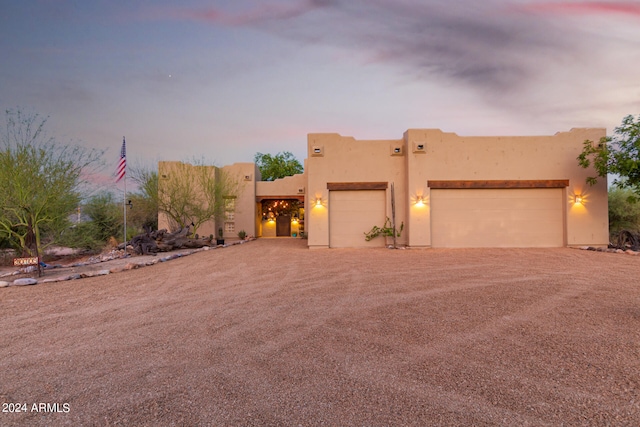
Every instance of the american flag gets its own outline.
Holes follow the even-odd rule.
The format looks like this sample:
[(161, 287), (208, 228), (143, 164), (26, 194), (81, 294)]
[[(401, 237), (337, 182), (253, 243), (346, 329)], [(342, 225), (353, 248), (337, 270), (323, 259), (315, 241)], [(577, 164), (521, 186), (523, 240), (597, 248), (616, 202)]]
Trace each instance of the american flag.
[(126, 144), (124, 136), (120, 155), (120, 159), (116, 170), (116, 183), (117, 183), (125, 176), (126, 172)]

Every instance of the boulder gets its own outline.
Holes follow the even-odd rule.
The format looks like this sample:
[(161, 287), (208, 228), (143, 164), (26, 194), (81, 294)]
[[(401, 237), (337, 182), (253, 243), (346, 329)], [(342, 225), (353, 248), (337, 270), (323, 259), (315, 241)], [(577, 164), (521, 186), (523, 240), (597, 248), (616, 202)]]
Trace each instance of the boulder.
[(39, 282), (35, 279), (31, 278), (19, 278), (21, 279), (17, 279), (12, 282), (11, 286), (19, 286), (34, 285), (38, 283)]

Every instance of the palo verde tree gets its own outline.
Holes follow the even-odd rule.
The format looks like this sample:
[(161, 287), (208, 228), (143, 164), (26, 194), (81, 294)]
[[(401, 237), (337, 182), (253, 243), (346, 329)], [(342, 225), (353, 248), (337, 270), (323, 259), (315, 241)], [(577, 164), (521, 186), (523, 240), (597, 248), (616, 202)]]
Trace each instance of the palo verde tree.
[(273, 156), (269, 154), (264, 154), (259, 152), (255, 154), (254, 159), (261, 173), (261, 181), (271, 181), (288, 176), (298, 174), (303, 172), (303, 167), (293, 154), (285, 151), (286, 152), (280, 152)]
[(138, 185), (138, 191), (130, 194), (129, 198), (132, 202), (132, 208), (127, 215), (130, 219), (130, 223), (134, 224), (142, 229), (150, 229), (154, 230), (158, 228), (158, 174), (156, 170), (140, 165), (136, 165), (129, 169), (131, 179)]
[(605, 178), (609, 174), (617, 175), (612, 184), (619, 188), (627, 188), (632, 190), (636, 197), (640, 196), (640, 115), (636, 118), (629, 114), (622, 121), (621, 125), (614, 129), (614, 136), (601, 138), (597, 143), (588, 140), (584, 142), (583, 150), (577, 159), (580, 165), (585, 168), (593, 166), (597, 175), (588, 178), (587, 182), (592, 185), (596, 183), (598, 178)]
[(25, 255), (42, 256), (44, 247), (53, 242), (53, 238), (69, 226), (69, 215), (75, 211), (81, 199), (81, 185), (84, 181), (83, 174), (99, 163), (102, 153), (76, 146), (60, 144), (53, 138), (47, 136), (45, 132), (46, 119), (36, 114), (24, 114), (18, 110), (7, 110), (5, 117), (5, 124), (0, 133), (1, 142), (0, 151), (0, 237), (6, 238)]
[(178, 229), (190, 226), (194, 236), (199, 227), (208, 221), (222, 218), (224, 211), (226, 199), (237, 197), (240, 189), (238, 178), (231, 176), (221, 169), (204, 163), (204, 161), (197, 161), (192, 164), (180, 162), (170, 162), (162, 163), (159, 171), (158, 188), (158, 211), (167, 215), (173, 229)]

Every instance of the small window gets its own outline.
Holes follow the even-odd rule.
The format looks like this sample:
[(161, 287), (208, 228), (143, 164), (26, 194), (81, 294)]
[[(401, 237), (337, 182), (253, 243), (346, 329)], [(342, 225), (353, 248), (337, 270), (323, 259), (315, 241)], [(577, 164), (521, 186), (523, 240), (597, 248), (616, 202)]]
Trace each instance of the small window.
[(231, 233), (235, 232), (235, 223), (233, 222), (225, 222), (225, 232), (227, 233)]
[(235, 205), (236, 199), (231, 197), (226, 197), (224, 200), (224, 217), (226, 221), (234, 221), (235, 219)]

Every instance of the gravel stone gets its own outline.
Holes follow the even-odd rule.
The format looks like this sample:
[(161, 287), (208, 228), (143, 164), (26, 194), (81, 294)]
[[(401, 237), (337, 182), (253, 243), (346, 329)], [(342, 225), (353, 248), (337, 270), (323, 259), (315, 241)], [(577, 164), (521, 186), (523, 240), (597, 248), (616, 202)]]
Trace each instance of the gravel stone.
[(48, 286), (12, 287), (0, 291), (0, 402), (49, 402), (69, 405), (69, 412), (0, 413), (0, 425), (31, 426), (119, 425), (330, 426), (473, 426), (640, 425), (640, 287), (634, 279), (640, 266), (638, 257), (592, 250), (552, 249), (348, 249), (308, 250), (304, 240), (277, 238), (198, 253), (156, 266)]

